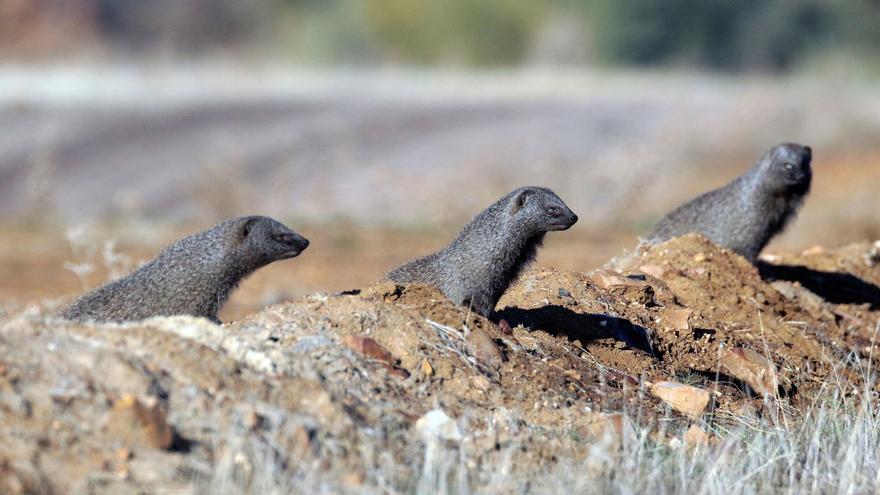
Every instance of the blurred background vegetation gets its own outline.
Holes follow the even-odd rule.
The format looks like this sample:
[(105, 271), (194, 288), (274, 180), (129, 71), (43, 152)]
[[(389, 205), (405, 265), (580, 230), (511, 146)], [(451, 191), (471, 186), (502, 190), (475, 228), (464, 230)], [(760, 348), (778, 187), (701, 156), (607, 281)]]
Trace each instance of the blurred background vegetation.
[(5, 59), (66, 56), (72, 53), (202, 56), (216, 54), (273, 58), (297, 64), (369, 66), (399, 64), (418, 66), (507, 67), (523, 65), (604, 66), (665, 66), (733, 71), (787, 72), (841, 61), (875, 72), (880, 51), (880, 0), (747, 0), (727, 1), (677, 0), (246, 0), (0, 0), (0, 53)]

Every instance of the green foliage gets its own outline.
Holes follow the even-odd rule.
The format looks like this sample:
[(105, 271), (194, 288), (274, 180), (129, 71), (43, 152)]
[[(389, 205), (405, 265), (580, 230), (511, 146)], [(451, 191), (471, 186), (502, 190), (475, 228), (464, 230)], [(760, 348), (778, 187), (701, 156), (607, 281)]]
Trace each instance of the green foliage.
[(540, 2), (528, 0), (446, 0), (442, 2), (431, 0), (367, 0), (367, 18), (374, 34), (394, 59), (410, 63), (461, 62), (477, 65), (492, 65), (517, 63), (522, 59), (533, 33), (539, 26), (544, 10)]
[(787, 70), (818, 52), (861, 47), (875, 50), (880, 30), (880, 3), (868, 0), (857, 0), (845, 2), (828, 2), (821, 0), (748, 0), (726, 1), (681, 0), (580, 0), (579, 7), (591, 13), (596, 40), (601, 56), (610, 63), (638, 64), (656, 64), (681, 63), (730, 70), (755, 69), (778, 71)]
[[(880, 52), (880, 0), (321, 0), (254, 0), (245, 3), (232, 0), (99, 0), (100, 25), (106, 35), (132, 48), (173, 47), (186, 52), (253, 39), (290, 58), (309, 62), (358, 64), (391, 62), (421, 65), (511, 66), (526, 62), (532, 53), (540, 53), (541, 40), (560, 40), (574, 46), (568, 51), (591, 54), (592, 60), (612, 65), (678, 65), (737, 71), (745, 70), (788, 71), (810, 62), (811, 58), (844, 53), (861, 61), (875, 60)], [(582, 36), (558, 35), (559, 18), (571, 20)]]
[(289, 57), (319, 63), (329, 63), (360, 64), (373, 62), (381, 57), (376, 42), (366, 21), (364, 2), (357, 0), (273, 0), (278, 3), (273, 23), (276, 39), (280, 40), (281, 51)]

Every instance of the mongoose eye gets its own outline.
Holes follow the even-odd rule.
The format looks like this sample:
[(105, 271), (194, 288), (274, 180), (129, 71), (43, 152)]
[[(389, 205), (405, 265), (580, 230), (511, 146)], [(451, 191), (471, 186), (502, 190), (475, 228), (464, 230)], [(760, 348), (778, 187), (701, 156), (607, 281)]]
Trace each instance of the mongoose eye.
[(558, 216), (562, 214), (561, 208), (554, 206), (552, 206), (548, 208), (548, 213), (553, 216)]
[(292, 244), (293, 242), (293, 236), (289, 234), (278, 234), (274, 235), (275, 242), (276, 241), (283, 244)]
[(786, 162), (788, 163), (785, 163), (785, 168), (787, 171), (791, 171), (794, 170), (795, 166), (795, 164), (790, 162)]

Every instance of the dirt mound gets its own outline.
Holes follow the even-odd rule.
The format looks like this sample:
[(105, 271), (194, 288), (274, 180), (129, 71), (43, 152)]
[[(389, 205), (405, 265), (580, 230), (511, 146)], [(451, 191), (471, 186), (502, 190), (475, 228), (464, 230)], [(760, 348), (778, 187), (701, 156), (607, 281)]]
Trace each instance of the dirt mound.
[[(79, 325), (39, 316), (4, 314), (0, 338), (0, 485), (3, 492), (152, 492), (177, 489), (183, 492), (409, 492), (446, 482), (503, 492), (527, 490), (533, 476), (563, 459), (578, 461), (589, 457), (595, 444), (628, 437), (636, 427), (662, 435), (678, 435), (696, 420), (705, 425), (746, 414), (758, 416), (783, 407), (794, 414), (830, 380), (846, 384), (850, 394), (859, 394), (862, 374), (858, 364), (869, 358), (879, 313), (874, 295), (880, 280), (877, 245), (862, 244), (831, 251), (772, 257), (758, 268), (696, 235), (641, 250), (614, 266), (587, 274), (535, 267), (501, 299), (498, 325), (454, 305), (433, 288), (382, 283), (334, 295), (319, 294), (274, 306), (223, 327), (193, 318), (160, 318), (129, 325)], [(467, 480), (449, 479), (448, 457), (469, 466)], [(641, 425), (632, 425), (622, 413), (636, 411)]]

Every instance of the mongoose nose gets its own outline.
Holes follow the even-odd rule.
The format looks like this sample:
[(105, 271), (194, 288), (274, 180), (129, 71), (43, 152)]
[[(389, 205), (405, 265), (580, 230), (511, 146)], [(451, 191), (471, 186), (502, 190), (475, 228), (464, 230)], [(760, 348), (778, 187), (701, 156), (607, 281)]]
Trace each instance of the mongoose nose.
[(302, 249), (308, 248), (307, 247), (310, 245), (310, 241), (307, 239), (303, 238), (301, 239), (301, 243)]
[(572, 213), (571, 214), (571, 223), (572, 225), (576, 223), (578, 221), (578, 217), (576, 214)]

